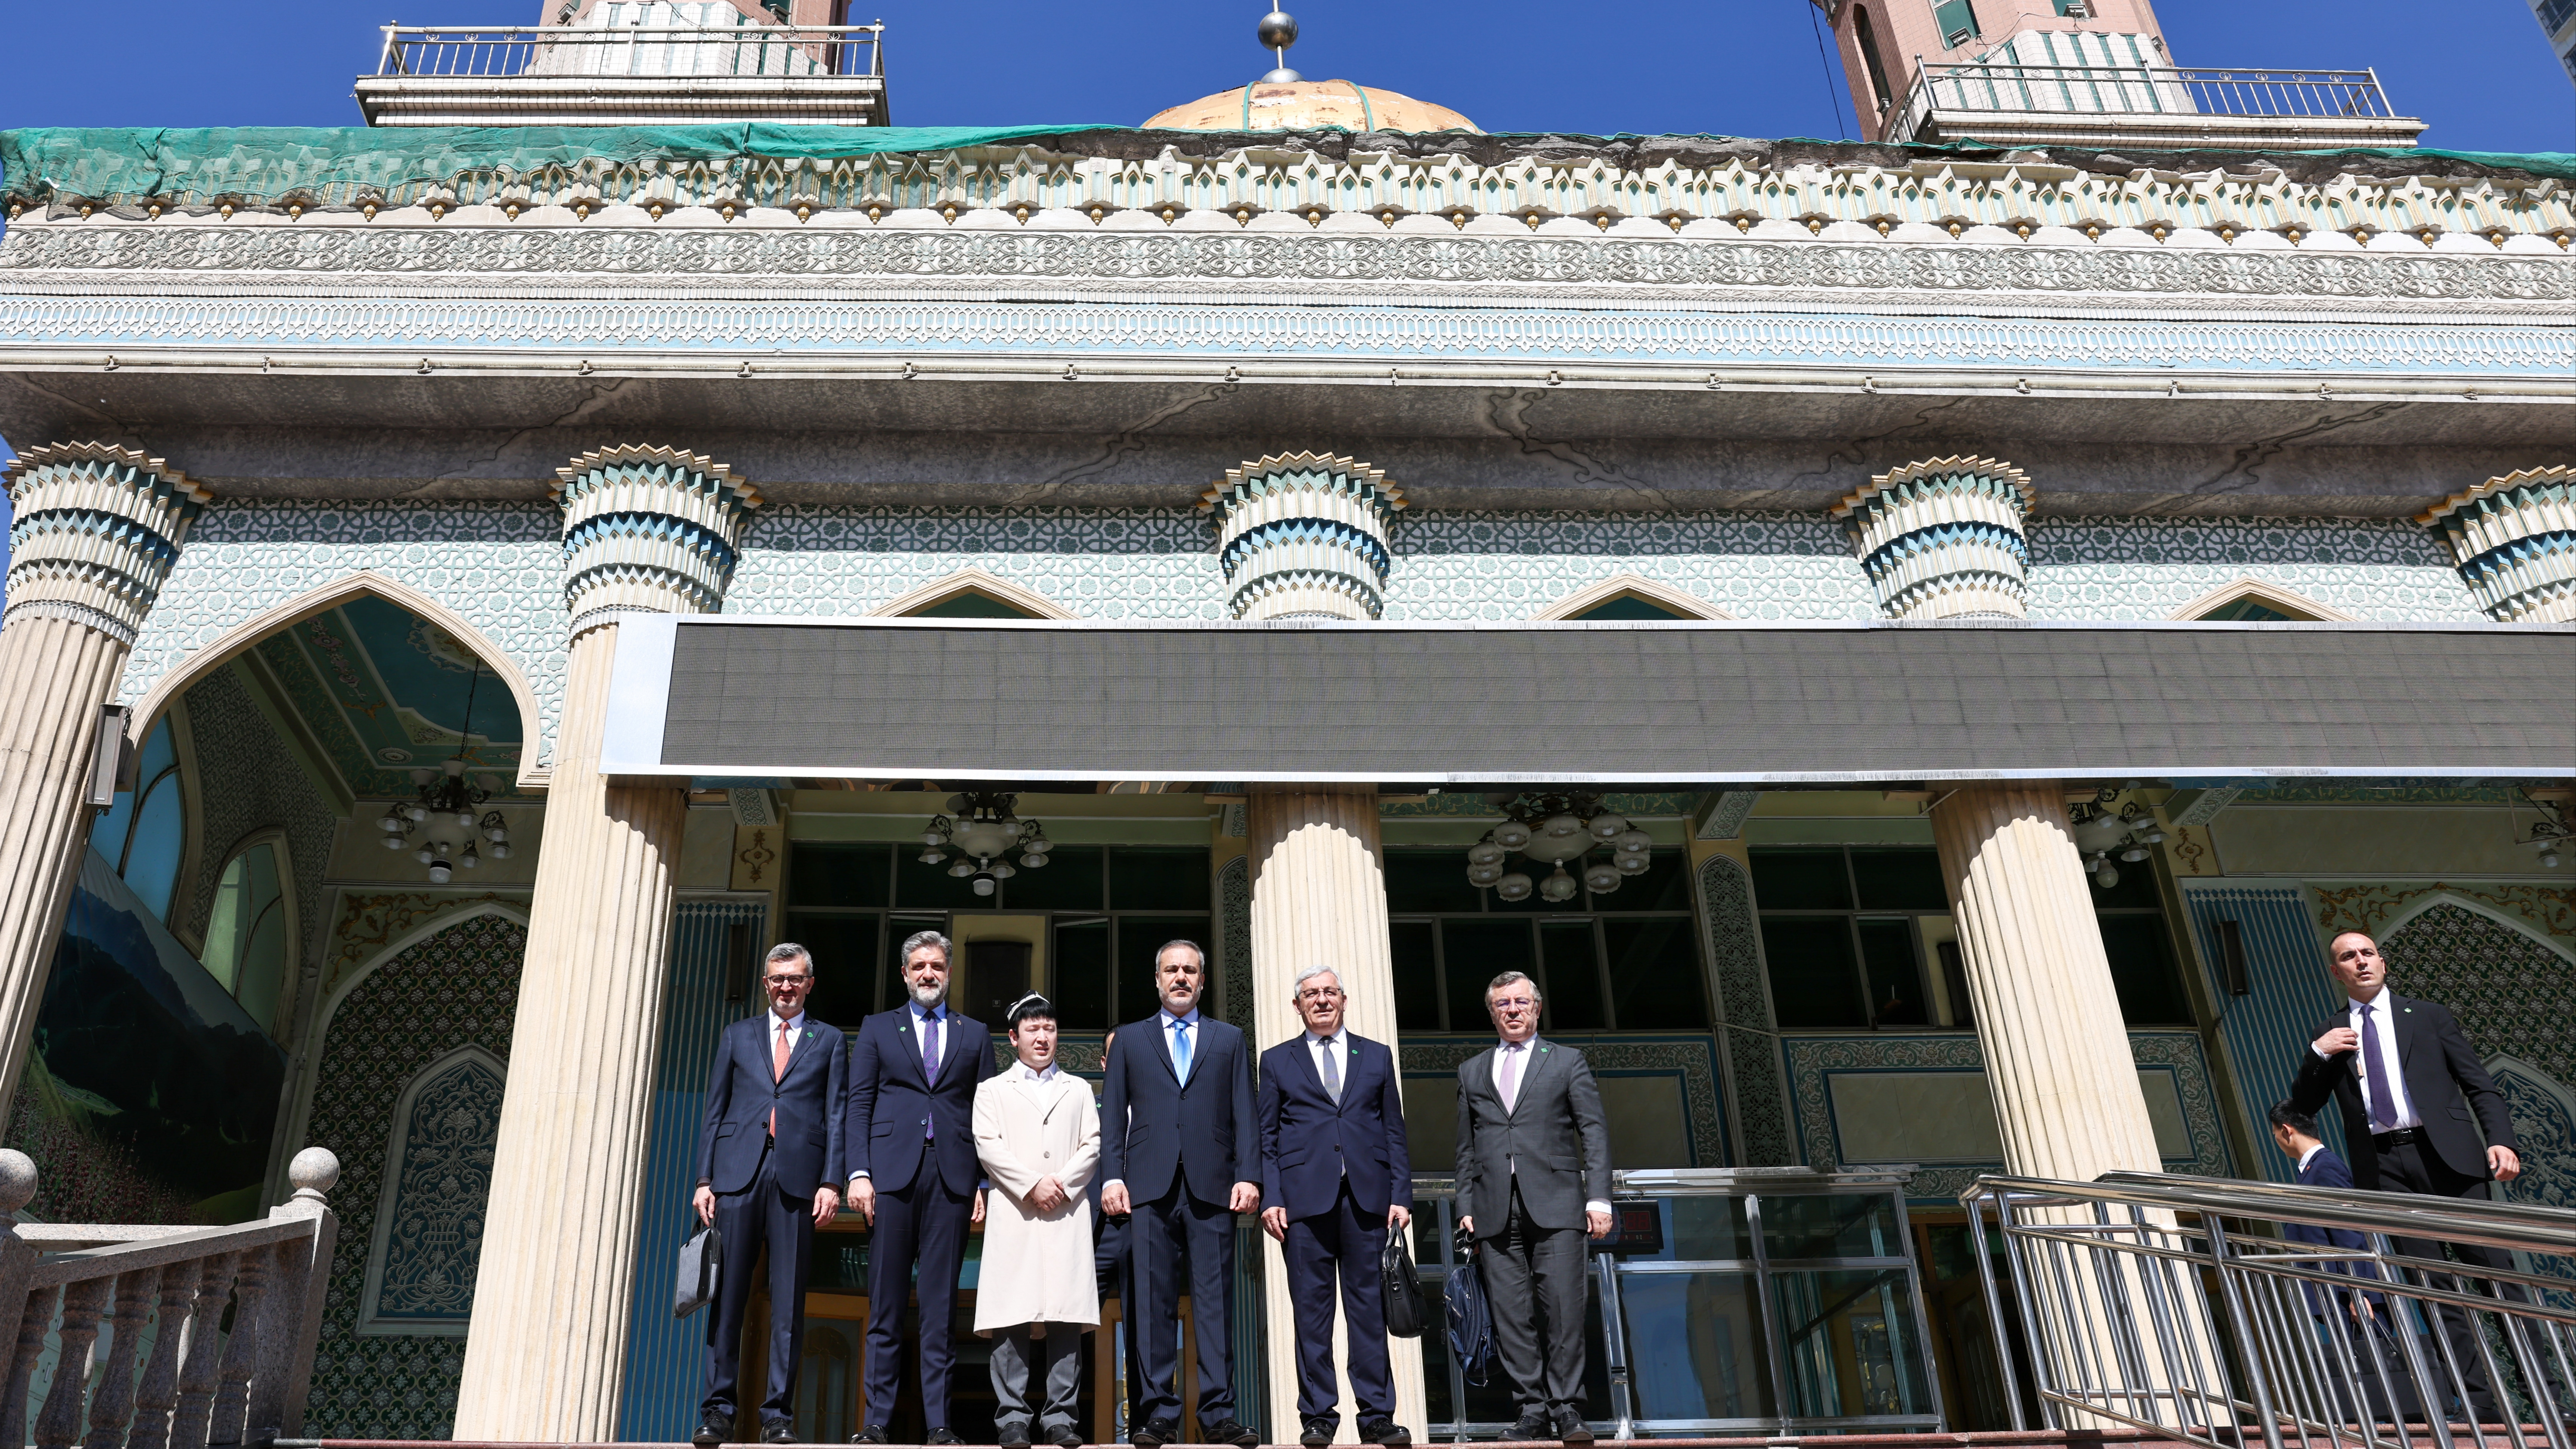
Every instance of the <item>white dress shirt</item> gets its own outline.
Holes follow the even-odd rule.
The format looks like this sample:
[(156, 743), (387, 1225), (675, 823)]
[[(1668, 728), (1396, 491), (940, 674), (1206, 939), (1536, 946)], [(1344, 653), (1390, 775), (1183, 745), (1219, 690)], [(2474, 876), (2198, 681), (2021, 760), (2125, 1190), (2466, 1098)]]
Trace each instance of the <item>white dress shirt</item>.
[(1059, 1064), (1051, 1060), (1044, 1068), (1034, 1068), (1023, 1062), (1017, 1063), (1014, 1080), (1024, 1083), (1041, 1083), (1053, 1080), (1058, 1073)]
[[(1346, 1030), (1324, 1037), (1318, 1037), (1309, 1031), (1304, 1038), (1319, 1081), (1338, 1082), (1344, 1091), (1348, 1090), (1350, 1060)], [(1327, 1076), (1326, 1060), (1332, 1058), (1332, 1074)]]
[(2325, 1145), (2321, 1142), (2304, 1152), (2298, 1161), (2296, 1170), (2303, 1175), (2309, 1164), (2316, 1155), (2325, 1150)]
[[(1157, 1023), (1165, 1033), (1165, 1045), (1176, 1074), (1185, 1085), (1190, 1074), (1180, 1071), (1180, 1055), (1176, 1048), (1176, 1027), (1186, 1021), (1193, 1033), (1190, 1044), (1190, 1071), (1194, 1072), (1198, 1058), (1205, 1045), (1201, 1014), (1195, 1007), (1184, 1016), (1174, 1017), (1166, 1006), (1157, 1013)], [(1124, 1186), (1123, 1179), (1105, 1179), (1102, 1187)], [(1132, 1124), (1133, 1110), (1132, 1105), (1129, 1109), (1129, 1119)]]
[[(2393, 1124), (2383, 1128), (2372, 1122), (2369, 1129), (2375, 1134), (2423, 1127), (2423, 1122), (2405, 1086), (2398, 1037), (2393, 1015), (2396, 1010), (2391, 992), (2385, 986), (2369, 1004), (2348, 998), (2348, 1024), (2358, 1033), (2375, 1031), (2389, 1079), (2386, 1086), (2397, 1117)], [(2362, 1084), (2364, 1118), (2368, 1121), (2372, 1089), (2368, 1079), (2368, 1058), (2366, 1045), (2357, 1045), (2350, 1054), (2356, 1075)], [(2367, 1018), (2362, 1011), (2365, 1005), (2371, 1008)]]
[[(1491, 1080), (1498, 1097), (1502, 1096), (1502, 1067), (1508, 1055), (1520, 1058), (1514, 1068), (1513, 1099), (1506, 1108), (1516, 1108), (1518, 1095), (1526, 1088), (1530, 1071), (1536, 1059), (1538, 1038), (1534, 1035), (1524, 1042), (1516, 1043), (1502, 1040), (1494, 1053)], [(1586, 1212), (1611, 1212), (1611, 1203), (1601, 1200), (1586, 1200)], [(1516, 1158), (1507, 1163), (1513, 1175), (1517, 1172)]]
[(780, 1018), (774, 1007), (767, 1014), (770, 1019), (767, 1025), (768, 1041), (773, 1061), (773, 1072), (776, 1042), (782, 1027), (789, 1033), (791, 1048), (801, 1029), (801, 1024), (805, 1018), (805, 1013), (800, 1010), (791, 1016)]

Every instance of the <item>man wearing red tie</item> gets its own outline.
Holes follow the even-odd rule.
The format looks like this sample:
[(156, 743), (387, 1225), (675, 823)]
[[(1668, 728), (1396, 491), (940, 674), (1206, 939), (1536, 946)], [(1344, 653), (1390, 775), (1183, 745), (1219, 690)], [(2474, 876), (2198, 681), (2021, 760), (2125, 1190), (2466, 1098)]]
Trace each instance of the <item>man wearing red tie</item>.
[(971, 1113), (979, 1085), (995, 1073), (991, 1035), (985, 1026), (948, 1007), (949, 940), (937, 931), (922, 931), (904, 941), (900, 959), (909, 1001), (901, 1008), (867, 1017), (854, 1037), (845, 1124), (850, 1202), (872, 1225), (868, 1256), (870, 1304), (865, 1381), (865, 1424), (852, 1443), (887, 1444), (896, 1396), (904, 1309), (917, 1290), (919, 1305), (919, 1360), (927, 1445), (959, 1444), (949, 1422), (953, 1308), (969, 1225), (983, 1220), (984, 1200)]
[(738, 1361), (745, 1310), (755, 1280), (752, 1268), (766, 1243), (771, 1326), (766, 1395), (760, 1403), (763, 1442), (792, 1443), (793, 1394), (802, 1341), (802, 1301), (815, 1227), (830, 1223), (838, 1209), (843, 1156), (844, 1034), (804, 1014), (815, 968), (804, 947), (783, 942), (770, 951), (763, 972), (770, 1010), (726, 1027), (712, 1070), (696, 1161), (695, 1212), (722, 1235), (723, 1263), (709, 1337), (701, 1426), (692, 1438), (701, 1447), (729, 1441), (738, 1411)]

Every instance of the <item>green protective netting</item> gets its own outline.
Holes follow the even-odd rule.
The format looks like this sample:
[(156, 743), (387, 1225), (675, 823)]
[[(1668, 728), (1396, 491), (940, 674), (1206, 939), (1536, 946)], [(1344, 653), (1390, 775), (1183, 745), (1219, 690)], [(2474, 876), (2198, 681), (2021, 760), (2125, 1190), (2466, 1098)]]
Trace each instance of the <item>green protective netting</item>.
[(376, 193), (395, 205), (473, 175), (499, 176), (747, 158), (821, 160), (987, 146), (1113, 127), (1071, 124), (1004, 127), (843, 127), (765, 124), (660, 127), (181, 128), (34, 128), (0, 131), (0, 192), (31, 197), (70, 196), (117, 206), (155, 200), (177, 205), (205, 205), (220, 197), (275, 198), (299, 191), (328, 206)]

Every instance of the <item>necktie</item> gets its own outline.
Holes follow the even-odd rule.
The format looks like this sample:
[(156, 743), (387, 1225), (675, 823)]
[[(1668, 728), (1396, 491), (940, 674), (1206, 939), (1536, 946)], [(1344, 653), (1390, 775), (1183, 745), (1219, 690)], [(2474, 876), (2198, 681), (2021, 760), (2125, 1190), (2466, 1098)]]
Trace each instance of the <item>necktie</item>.
[[(926, 1085), (935, 1086), (940, 1064), (937, 1036), (941, 1020), (934, 1014), (925, 1014), (921, 1020), (921, 1033), (923, 1052), (923, 1067)], [(925, 1140), (931, 1140), (934, 1135), (931, 1116), (925, 1115)]]
[[(774, 1082), (782, 1080), (791, 1055), (792, 1041), (789, 1022), (783, 1020), (778, 1023), (778, 1039), (774, 1054), (773, 1071)], [(776, 1110), (774, 1106), (769, 1118), (769, 1134), (774, 1140)]]
[(1506, 1113), (1513, 1111), (1517, 1086), (1517, 1058), (1522, 1047), (1515, 1042), (1504, 1047), (1499, 1092)]
[(1323, 1082), (1331, 1098), (1338, 1104), (1342, 1095), (1342, 1083), (1334, 1049), (1334, 1039), (1328, 1038), (1322, 1042)]
[(2362, 1038), (2370, 1119), (2376, 1129), (2383, 1132), (2394, 1129), (2398, 1116), (2393, 1092), (2388, 1085), (2384, 1053), (2371, 1016), (2374, 1007), (2365, 1005), (2360, 1008), (2362, 1019)]
[(1174, 1024), (1174, 1063), (1177, 1077), (1185, 1084), (1189, 1077), (1191, 1061), (1191, 1047), (1189, 1033), (1190, 1023), (1185, 1020), (1176, 1020)]

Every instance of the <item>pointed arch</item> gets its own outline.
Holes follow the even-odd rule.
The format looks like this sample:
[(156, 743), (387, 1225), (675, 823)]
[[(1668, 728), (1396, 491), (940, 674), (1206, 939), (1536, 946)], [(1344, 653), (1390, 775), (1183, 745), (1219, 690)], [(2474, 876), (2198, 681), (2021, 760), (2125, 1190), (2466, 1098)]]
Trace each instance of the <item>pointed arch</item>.
[(531, 682), (515, 660), (483, 631), (435, 599), (374, 570), (362, 570), (278, 604), (233, 627), (162, 674), (138, 702), (133, 717), (137, 741), (148, 736), (149, 727), (191, 687), (271, 635), (359, 597), (374, 596), (433, 623), (468, 648), (508, 689), (519, 713), (523, 747), (516, 783), (521, 791), (542, 792), (550, 779), (551, 766), (539, 764), (543, 720)]
[(877, 617), (919, 615), (971, 595), (978, 595), (1031, 618), (1069, 620), (1078, 616), (1043, 595), (978, 568), (966, 568), (922, 585), (868, 612)]
[(2450, 905), (2492, 921), (2540, 945), (2572, 965), (2576, 965), (2576, 953), (2529, 922), (2493, 906), (2446, 889), (2435, 888), (2410, 901), (2381, 924), (2373, 939), (2383, 946), (2417, 918), (2437, 906)]
[[(380, 1192), (372, 1225), (354, 1331), (361, 1335), (463, 1336), (468, 1328), (475, 1276), (437, 1258), (472, 1260), (479, 1252), (492, 1170), (487, 1135), (496, 1135), (507, 1064), (480, 1045), (466, 1042), (426, 1064), (406, 1083), (391, 1112)], [(401, 1308), (387, 1308), (389, 1271), (402, 1248), (433, 1260), (421, 1270), (397, 1274), (396, 1295), (406, 1300)], [(424, 1220), (434, 1220), (457, 1237), (454, 1243), (439, 1243)], [(426, 1172), (415, 1170), (414, 1153), (427, 1157)]]
[(2356, 617), (2298, 593), (2246, 575), (2201, 595), (2177, 608), (2170, 617), (2178, 621), (2204, 620), (2237, 604), (2253, 605), (2293, 620), (2351, 622)]
[(1709, 601), (1630, 571), (1622, 571), (1596, 581), (1548, 605), (1532, 617), (1539, 620), (1571, 620), (1623, 598), (1633, 598), (1657, 610), (1667, 611), (1684, 619), (1727, 619), (1734, 616)]

